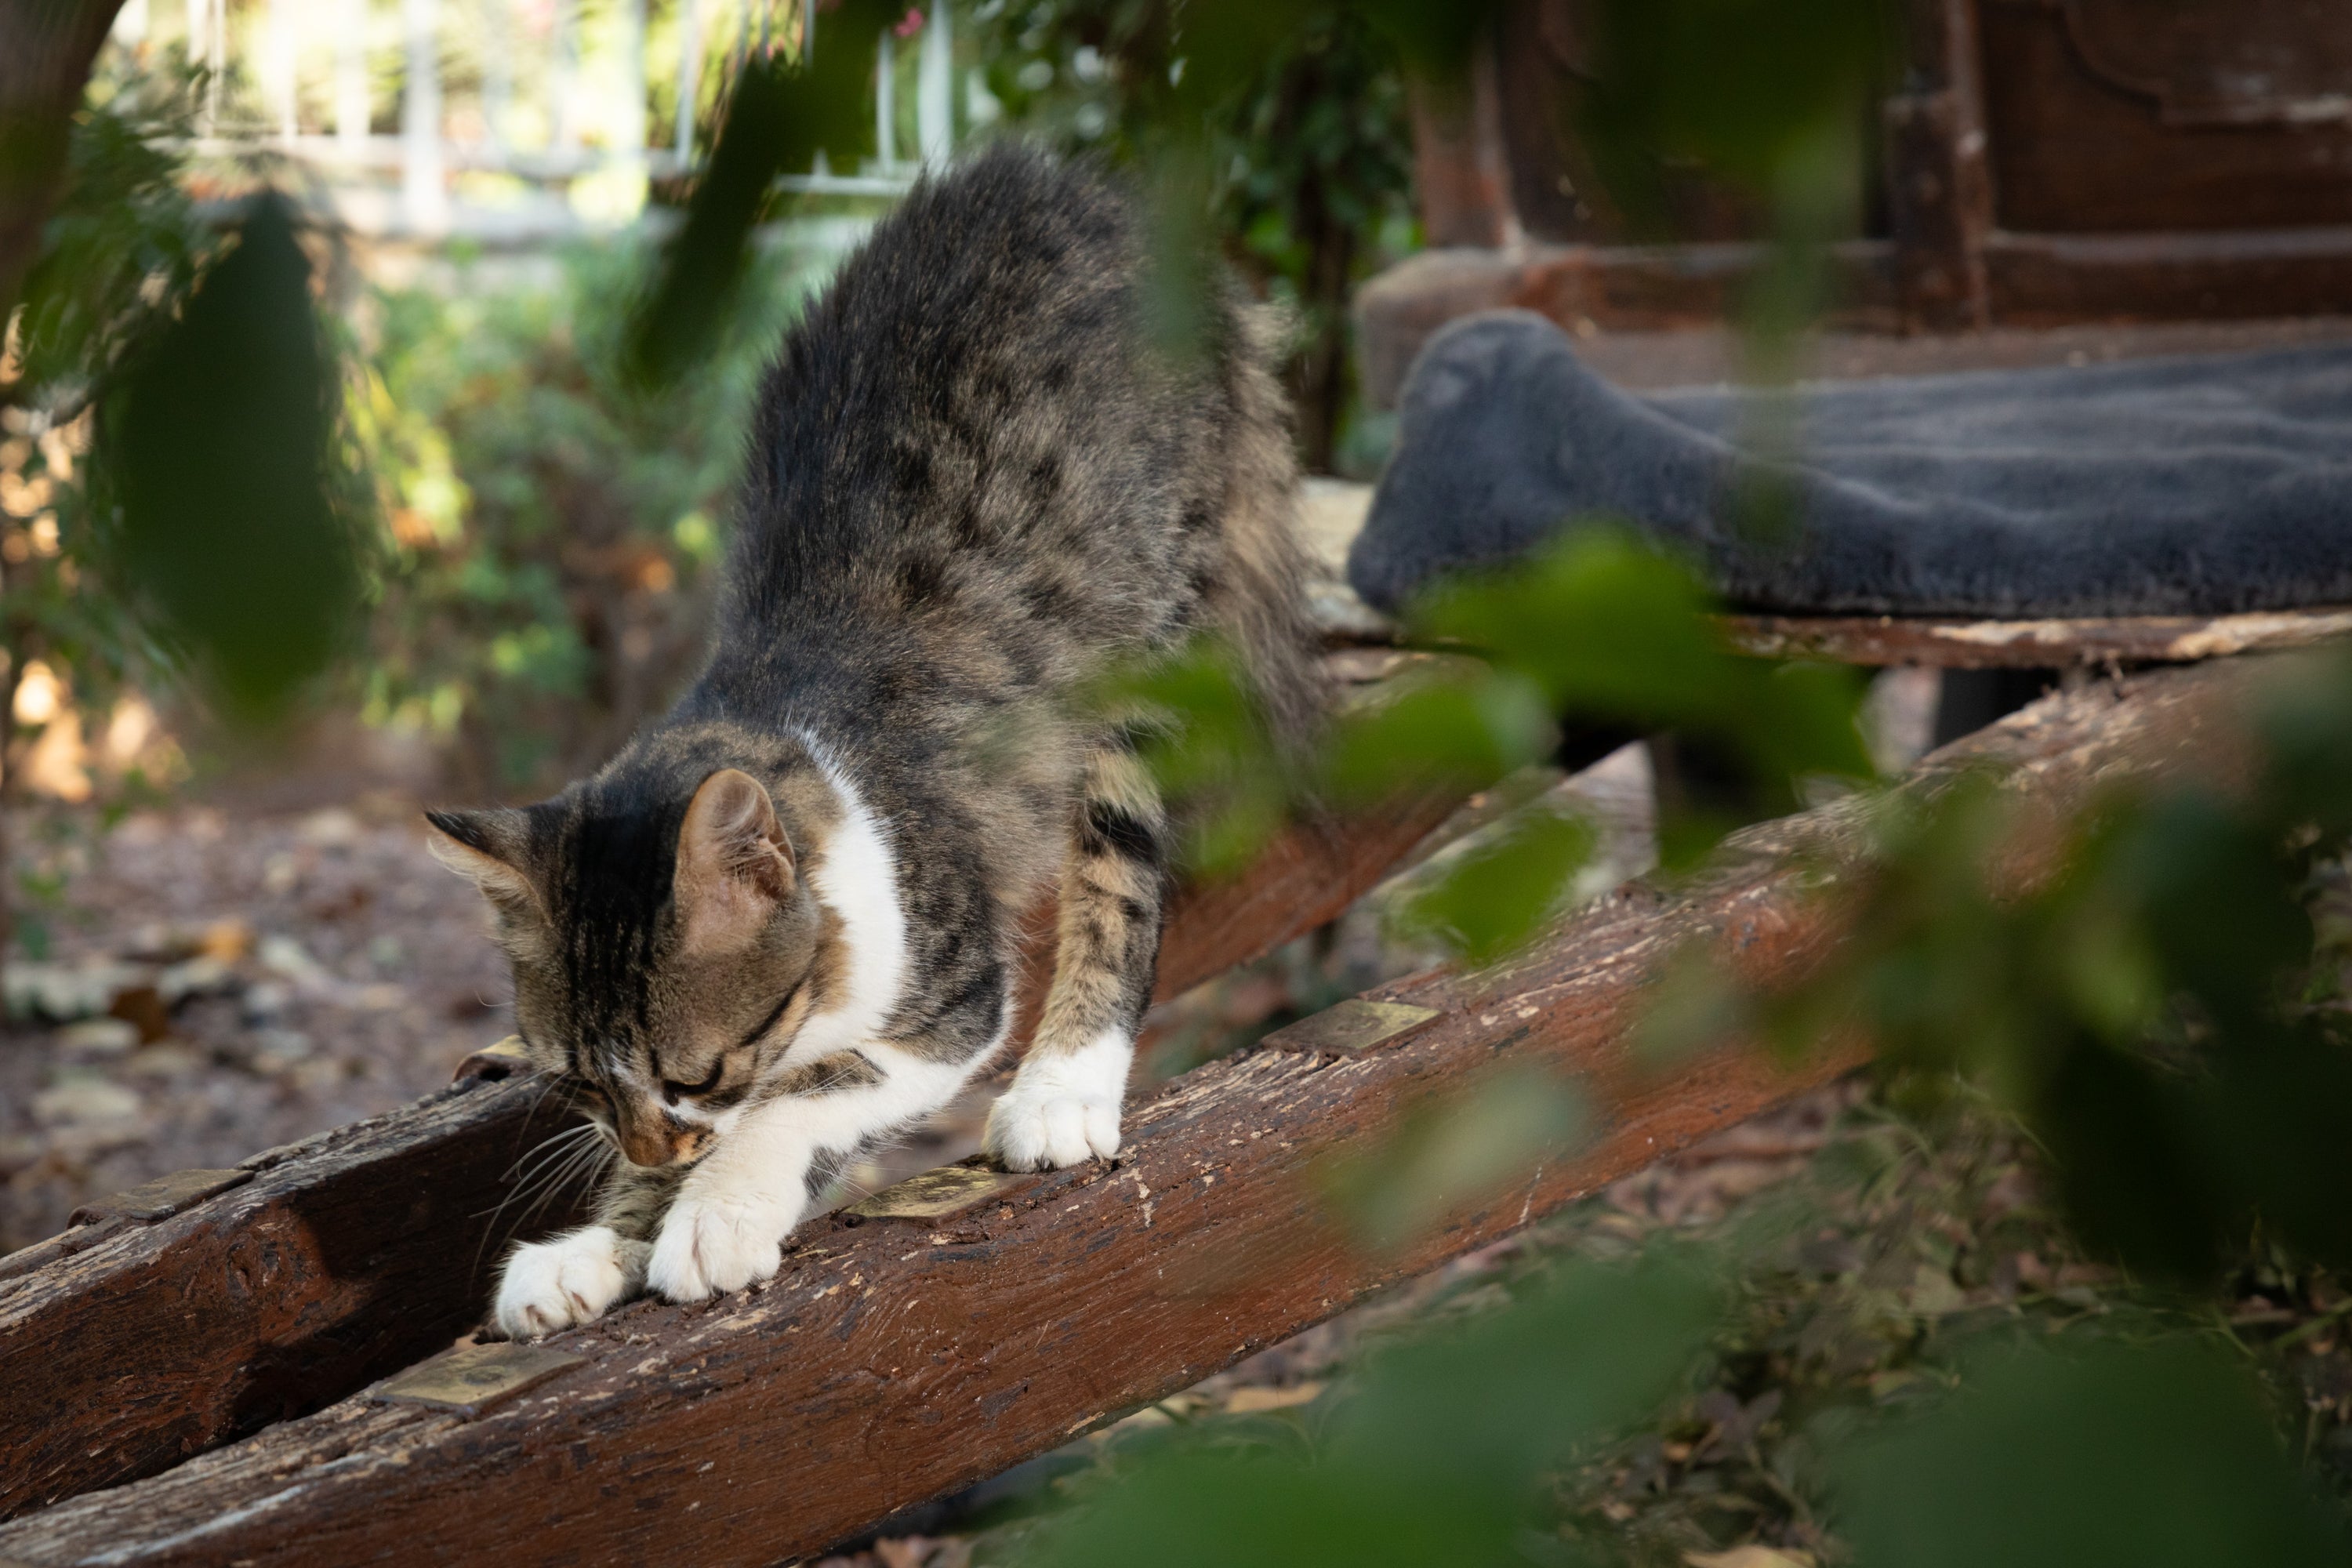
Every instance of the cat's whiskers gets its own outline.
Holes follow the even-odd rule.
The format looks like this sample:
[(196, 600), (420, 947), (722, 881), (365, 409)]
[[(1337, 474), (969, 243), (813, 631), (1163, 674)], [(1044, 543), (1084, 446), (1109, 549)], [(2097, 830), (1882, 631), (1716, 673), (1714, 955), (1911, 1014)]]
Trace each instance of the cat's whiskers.
[[(501, 1234), (498, 1220), (510, 1205), (545, 1189), (557, 1174), (567, 1171), (581, 1152), (598, 1147), (594, 1135), (604, 1131), (593, 1121), (561, 1130), (538, 1142), (517, 1158), (501, 1177), (509, 1184), (508, 1194), (489, 1211), (482, 1211), (470, 1217), (488, 1218), (468, 1273), (478, 1273), (483, 1254), (495, 1236), (501, 1242), (530, 1221), (530, 1212)], [(541, 1100), (554, 1087), (552, 1083), (541, 1090)]]

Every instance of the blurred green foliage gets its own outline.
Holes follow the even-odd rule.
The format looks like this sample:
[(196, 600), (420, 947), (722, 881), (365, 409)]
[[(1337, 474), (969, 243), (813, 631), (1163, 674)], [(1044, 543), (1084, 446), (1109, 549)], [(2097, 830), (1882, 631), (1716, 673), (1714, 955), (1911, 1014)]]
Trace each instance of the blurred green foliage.
[[(2247, 1367), (2184, 1329), (2254, 1248), (2279, 1248), (2314, 1267), (2352, 1265), (2352, 1206), (2336, 1134), (2352, 1102), (2352, 1058), (2337, 1014), (2305, 1005), (2315, 962), (2306, 904), (2316, 870), (2352, 834), (2352, 661), (2294, 667), (2241, 737), (2252, 781), (2237, 790), (2191, 783), (2108, 797), (2080, 822), (2037, 821), (2013, 793), (1974, 783), (1859, 812), (1874, 848), (1833, 889), (1853, 936), (1837, 959), (1793, 989), (1756, 995), (1688, 954), (1664, 986), (1656, 1039), (1769, 1038), (1793, 1053), (1857, 1031), (1877, 1045), (1897, 1099), (1927, 1106), (1964, 1094), (2014, 1118), (2048, 1159), (2056, 1198), (2084, 1244), (2181, 1305), (2176, 1314), (1956, 1359), (1895, 1415), (1827, 1430), (1809, 1476), (1832, 1552), (1871, 1565), (1957, 1562), (2314, 1563), (2346, 1560), (2342, 1514), (2312, 1498)], [(1714, 742), (1785, 805), (1870, 784), (1850, 673), (1739, 659), (1710, 630), (1707, 597), (1680, 563), (1589, 521), (1515, 572), (1442, 586), (1409, 617), (1408, 640), (1443, 655), (1374, 708), (1339, 715), (1312, 759), (1266, 744), (1240, 670), (1213, 649), (1124, 679), (1112, 700), (1158, 717), (1149, 760), (1194, 805), (1199, 865), (1232, 866), (1300, 795), (1339, 805), (1433, 782), (1475, 786), (1548, 754), (1562, 724), (1619, 725)], [(1563, 1433), (1552, 1419), (1633, 1366), (1669, 1365), (1692, 1352), (1673, 1311), (1629, 1315), (1582, 1345), (1444, 1337), (1423, 1347), (1451, 1375), (1424, 1385), (1397, 1358), (1364, 1369), (1339, 1412), (1300, 1448), (1174, 1437), (1033, 1540), (1028, 1562), (1624, 1562), (1607, 1532), (1530, 1532), (1537, 1475), (1611, 1442), (1607, 1418)], [(1818, 246), (1853, 218), (1870, 109), (1900, 35), (1888, 7), (1863, 0), (1776, 7), (1744, 0), (1606, 5), (1581, 126), (1629, 206), (1661, 161), (1693, 160), (1755, 195), (1782, 242), (1751, 303), (1766, 367), (1786, 369), (1785, 339), (1819, 297)], [(1420, 895), (1424, 921), (1471, 963), (1507, 954), (1551, 916), (1590, 840), (1557, 821), (1528, 817)], [(1166, 125), (1271, 52), (1290, 7), (1187, 7), (1179, 28), (1153, 7), (1106, 7), (1185, 69), (1134, 96), (1146, 156), (1198, 157), (1199, 132)], [(1453, 1162), (1509, 1120), (1483, 1100), (1423, 1111), (1392, 1146), (1359, 1152), (1337, 1191), (1385, 1245), (1417, 1211), (1366, 1173)], [(1669, 868), (1695, 864), (1726, 824), (1665, 821), (1660, 837)], [(1363, 1410), (1415, 1460), (1386, 1471), (1359, 1458)], [(1455, 1452), (1493, 1468), (1493, 1490), (1459, 1492)], [(2054, 868), (2021, 886), (2010, 869), (2029, 855)], [(1769, 521), (1773, 497), (1730, 498)], [(1635, 1269), (1598, 1289), (1634, 1291)]]
[(1316, 1563), (1422, 1568), (1433, 1563), (1551, 1563), (1533, 1504), (1541, 1477), (1593, 1438), (1636, 1418), (1672, 1391), (1719, 1310), (1719, 1285), (1694, 1260), (1664, 1251), (1629, 1267), (1570, 1266), (1530, 1282), (1519, 1299), (1446, 1336), (1402, 1344), (1371, 1365), (1309, 1445), (1223, 1449), (1202, 1442), (1171, 1442), (1127, 1468), (1113, 1486), (1033, 1542), (1022, 1560), (1034, 1564), (1210, 1563), (1288, 1568)]
[(664, 388), (711, 353), (734, 352), (739, 291), (746, 287), (754, 226), (777, 208), (773, 184), (780, 174), (805, 172), (819, 155), (852, 168), (856, 153), (870, 150), (874, 58), (884, 29), (900, 22), (906, 13), (885, 0), (832, 0), (817, 8), (813, 32), (747, 58), (734, 77), (714, 143), (676, 232), (663, 245), (659, 264), (646, 271), (630, 319), (622, 368), (646, 392)]
[(0, 387), (0, 469), (9, 476), (13, 495), (0, 543), (0, 639), (10, 656), (0, 698), (12, 754), (20, 746), (10, 700), (29, 662), (41, 659), (69, 674), (78, 700), (102, 708), (134, 670), (161, 671), (169, 662), (146, 625), (116, 595), (89, 591), (106, 568), (110, 519), (93, 489), (89, 460), (92, 405), (128, 355), (156, 339), (223, 238), (199, 219), (183, 184), (183, 162), (166, 144), (188, 132), (190, 100), (184, 80), (158, 76), (98, 82), (71, 132), (64, 195), (48, 222), (13, 321), (15, 353)]
[(353, 400), (384, 496), (388, 534), (362, 702), (369, 721), (417, 727), (456, 742), (475, 788), (494, 794), (551, 786), (599, 760), (673, 694), (703, 649), (709, 595), (726, 535), (725, 493), (736, 474), (758, 376), (813, 275), (811, 262), (784, 251), (760, 254), (730, 288), (718, 343), (690, 376), (656, 389), (639, 380), (629, 346), (650, 261), (646, 248), (607, 245), (566, 252), (552, 287), (501, 285), (494, 276), (461, 277), (457, 287), (380, 295), (376, 342)]
[(201, 219), (188, 195), (178, 140), (187, 134), (194, 77), (104, 74), (70, 131), (68, 177), (12, 322), (17, 350), (0, 399), (10, 431), (28, 443), (9, 468), (49, 502), (26, 551), (1, 549), (0, 610), (11, 655), (9, 690), (34, 657), (68, 672), (84, 704), (100, 699), (134, 669), (194, 677), (218, 712), (247, 721), (275, 717), (348, 646), (359, 595), (368, 499), (341, 416), (339, 342), (316, 310), (316, 266), (291, 206), (263, 188), (213, 222)]
[(346, 637), (358, 599), (358, 521), (334, 476), (341, 367), (327, 346), (311, 302), (311, 263), (297, 238), (292, 207), (267, 193), (250, 200), (224, 258), (208, 269), (174, 320), (132, 353), (101, 405), (93, 454), (102, 498), (113, 499), (115, 577), (235, 711), (259, 716), (281, 707), (298, 685), (326, 668)]

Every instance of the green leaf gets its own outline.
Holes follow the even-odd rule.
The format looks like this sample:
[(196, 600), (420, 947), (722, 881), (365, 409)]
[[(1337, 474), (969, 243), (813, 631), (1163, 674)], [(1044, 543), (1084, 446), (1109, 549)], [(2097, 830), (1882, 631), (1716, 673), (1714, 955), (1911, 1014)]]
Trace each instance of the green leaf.
[(122, 566), (133, 584), (159, 609), (232, 710), (254, 717), (276, 711), (340, 649), (360, 594), (351, 529), (338, 511), (330, 473), (339, 387), (311, 307), (310, 263), (295, 237), (290, 205), (273, 193), (255, 199), (239, 226), (235, 248), (206, 276), (178, 321), (136, 360), (110, 407), (100, 433), (121, 487)]
[(1969, 1369), (1961, 1390), (1928, 1415), (1860, 1435), (1832, 1457), (1839, 1518), (1859, 1568), (2084, 1568), (2095, 1563), (2151, 1568), (2212, 1568), (2217, 1563), (2280, 1568), (2342, 1564), (2352, 1546), (2341, 1519), (2320, 1507), (2287, 1462), (2246, 1373), (2210, 1349), (2179, 1343), (2140, 1348), (2110, 1343), (2079, 1347), (2032, 1347), (1982, 1358)]

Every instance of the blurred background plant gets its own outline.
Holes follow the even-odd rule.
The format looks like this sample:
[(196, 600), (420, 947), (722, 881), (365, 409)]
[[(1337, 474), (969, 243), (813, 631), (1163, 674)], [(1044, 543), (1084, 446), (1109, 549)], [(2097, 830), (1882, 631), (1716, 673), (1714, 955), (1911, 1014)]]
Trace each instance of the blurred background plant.
[(811, 273), (784, 254), (750, 269), (716, 355), (669, 395), (643, 395), (625, 366), (625, 329), (646, 264), (641, 247), (619, 245), (565, 251), (551, 287), (469, 287), (467, 268), (455, 292), (413, 289), (377, 295), (374, 344), (354, 383), (359, 421), (385, 497), (387, 544), (370, 654), (360, 675), (365, 722), (415, 729), (452, 748), (456, 787), (481, 795), (551, 788), (600, 760), (678, 688), (701, 656), (709, 587), (724, 539), (727, 489), (740, 460), (746, 416), (761, 370)]

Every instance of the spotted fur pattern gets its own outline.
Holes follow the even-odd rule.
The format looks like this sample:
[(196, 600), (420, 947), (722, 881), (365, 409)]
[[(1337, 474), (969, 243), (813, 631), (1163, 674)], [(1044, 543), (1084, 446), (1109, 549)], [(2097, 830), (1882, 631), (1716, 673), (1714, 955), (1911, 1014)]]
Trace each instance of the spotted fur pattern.
[(585, 1321), (639, 1289), (694, 1300), (772, 1274), (785, 1237), (842, 1161), (950, 1100), (1005, 1038), (1020, 918), (1045, 893), (1059, 897), (1059, 960), (1036, 1039), (987, 1133), (1000, 1160), (1027, 1169), (1113, 1154), (1133, 1035), (1153, 986), (1170, 824), (1125, 735), (1067, 700), (1110, 661), (1170, 650), (1198, 631), (1219, 631), (1246, 651), (1272, 721), (1297, 731), (1318, 710), (1290, 523), (1296, 482), (1267, 317), (1229, 298), (1204, 353), (1171, 355), (1146, 330), (1146, 255), (1134, 210), (1103, 177), (1017, 145), (1001, 145), (914, 191), (787, 337), (764, 388), (737, 504), (736, 540), (707, 668), (674, 710), (561, 797), (520, 810), (435, 814), (443, 855), (482, 884), (514, 964), (518, 1026), (539, 1064), (578, 1079), (620, 1152), (591, 1226), (513, 1256), (494, 1316), (510, 1335)]

